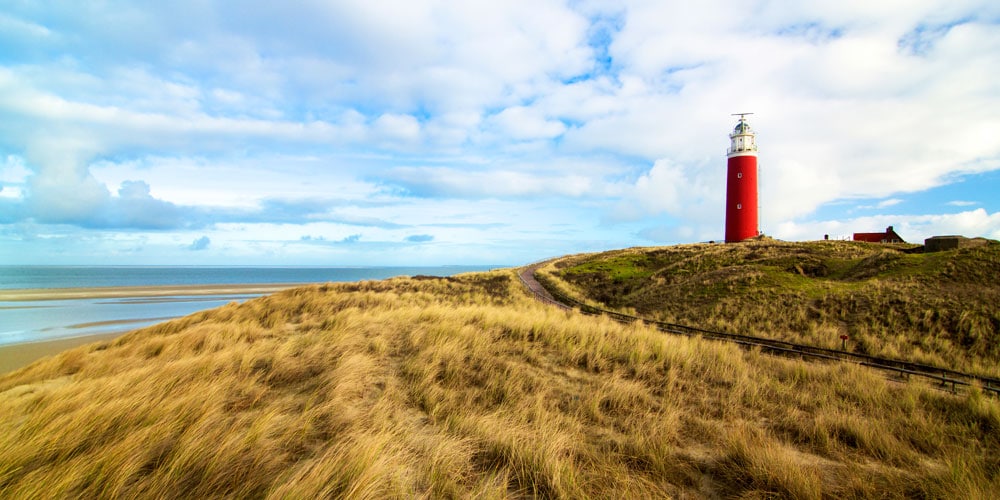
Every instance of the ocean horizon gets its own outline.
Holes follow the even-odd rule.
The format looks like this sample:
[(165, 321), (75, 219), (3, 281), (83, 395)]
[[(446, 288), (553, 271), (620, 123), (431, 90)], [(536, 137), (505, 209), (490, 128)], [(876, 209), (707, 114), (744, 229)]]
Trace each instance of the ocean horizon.
[[(450, 276), (467, 272), (484, 271), (506, 266), (452, 265), (444, 266), (323, 267), (273, 266), (59, 266), (0, 266), (0, 290), (130, 287), (202, 285), (297, 284), (377, 280), (400, 276)], [(151, 299), (147, 297), (86, 298), (52, 300), (0, 301), (0, 346), (129, 331), (233, 302), (242, 302), (265, 294), (258, 293), (228, 293), (224, 295), (176, 295)]]
[(103, 266), (67, 265), (0, 265), (0, 289), (30, 289), (184, 285), (250, 284), (345, 282), (415, 275), (448, 276), (469, 272), (483, 271), (508, 266), (502, 265), (387, 266), (235, 266), (171, 265), (159, 266), (107, 265)]

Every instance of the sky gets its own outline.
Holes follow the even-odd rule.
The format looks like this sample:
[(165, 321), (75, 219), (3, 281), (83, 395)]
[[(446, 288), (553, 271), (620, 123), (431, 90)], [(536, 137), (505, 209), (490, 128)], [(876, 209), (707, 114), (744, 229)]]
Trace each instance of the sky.
[(562, 254), (720, 240), (724, 231), (726, 152), (736, 113), (749, 112), (759, 148), (760, 229), (768, 236), (791, 241), (849, 238), (853, 232), (877, 232), (890, 225), (908, 242), (945, 234), (1000, 238), (1000, 1), (718, 1), (353, 1), (9, 1), (0, 4), (0, 264), (121, 265), (518, 265)]

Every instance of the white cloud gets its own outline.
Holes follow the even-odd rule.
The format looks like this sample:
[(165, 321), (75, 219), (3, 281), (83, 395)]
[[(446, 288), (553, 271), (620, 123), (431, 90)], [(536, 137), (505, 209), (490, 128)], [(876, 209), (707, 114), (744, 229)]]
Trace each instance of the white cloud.
[(206, 249), (210, 246), (211, 242), (210, 238), (206, 236), (202, 236), (192, 242), (188, 247), (189, 250), (196, 251), (201, 251)]
[(924, 239), (938, 235), (951, 235), (955, 234), (971, 237), (983, 237), (1000, 240), (1000, 212), (989, 213), (983, 208), (973, 210), (950, 214), (900, 215), (887, 216), (881, 215), (839, 220), (800, 222), (784, 222), (778, 225), (771, 236), (788, 240), (817, 240), (828, 234), (833, 239), (849, 239), (854, 232), (868, 232), (879, 231), (888, 226), (893, 226), (894, 230), (907, 241), (913, 243), (922, 243)]
[(378, 187), (371, 183), (355, 179), (356, 174), (342, 158), (281, 155), (276, 154), (249, 159), (210, 159), (202, 157), (173, 157), (151, 156), (124, 162), (103, 161), (92, 164), (90, 168), (94, 176), (109, 189), (114, 189), (124, 182), (138, 178), (145, 180), (154, 196), (178, 205), (239, 208), (254, 208), (265, 198), (290, 199), (313, 199), (333, 196), (344, 200), (377, 202)]
[(400, 143), (407, 143), (415, 141), (419, 138), (420, 130), (420, 125), (416, 118), (410, 115), (390, 114), (383, 114), (375, 120), (374, 125), (375, 133), (393, 145)]
[(873, 205), (860, 205), (855, 208), (859, 209), (881, 209), (897, 205), (903, 202), (904, 200), (897, 198), (891, 198), (889, 199), (883, 200)]
[(559, 121), (548, 119), (537, 109), (520, 106), (514, 106), (505, 109), (491, 118), (490, 122), (495, 125), (498, 132), (505, 138), (511, 138), (515, 140), (550, 139), (561, 135), (566, 129), (565, 125)]
[(2, 164), (0, 164), (0, 182), (7, 184), (21, 184), (25, 182), (31, 172), (26, 166), (23, 157), (15, 155), (8, 155)]
[(4, 186), (0, 185), (0, 198), (4, 198), (14, 200), (19, 200), (23, 199), (24, 195), (23, 189), (19, 188), (20, 187)]
[[(635, 196), (634, 201), (653, 214), (664, 212), (675, 214), (679, 213), (685, 203), (698, 195), (688, 192), (688, 187), (692, 185), (693, 181), (682, 167), (665, 160), (658, 160), (650, 171), (638, 179), (635, 184)], [(691, 194), (696, 196), (687, 197)], [(628, 200), (627, 203), (634, 200)]]
[[(1000, 3), (983, 1), (769, 2), (737, 7), (722, 0), (683, 4), (636, 0), (617, 5), (586, 1), (443, 2), (439, 1), (242, 3), (238, 9), (224, 3), (181, 0), (182, 4), (87, 3), (51, 10), (13, 3), (0, 17), (1, 42), (12, 49), (0, 68), (0, 152), (9, 159), (0, 169), (5, 204), (26, 200), (11, 218), (79, 224), (157, 225), (158, 210), (169, 220), (179, 207), (200, 207), (201, 213), (248, 213), (269, 207), (282, 210), (283, 220), (339, 217), (338, 221), (378, 221), (386, 242), (431, 232), (388, 226), (425, 220), (518, 226), (533, 217), (518, 206), (560, 215), (531, 230), (594, 244), (637, 237), (711, 239), (721, 225), (730, 112), (752, 111), (760, 149), (762, 227), (787, 227), (790, 235), (801, 221), (831, 201), (882, 199), (874, 208), (887, 208), (912, 194), (951, 182), (965, 174), (1000, 169), (999, 67), (1000, 63)], [(434, 234), (425, 252), (481, 233)], [(240, 243), (213, 232), (211, 252), (233, 251)], [(170, 244), (181, 249), (199, 235), (185, 233)], [(287, 237), (272, 227), (255, 226), (260, 232)], [(521, 233), (510, 229), (501, 238), (520, 238)], [(958, 200), (980, 198), (958, 191)], [(400, 196), (399, 188), (421, 197)], [(506, 205), (487, 208), (483, 200)]]
[(32, 39), (43, 39), (53, 36), (52, 31), (42, 25), (20, 19), (4, 13), (0, 13), (0, 33), (6, 34), (5, 38), (9, 38), (16, 41), (26, 37)]
[[(764, 205), (764, 217), (779, 219), (806, 215), (823, 203), (846, 197), (878, 197), (921, 190), (942, 184), (949, 174), (999, 168), (1000, 146), (986, 138), (1000, 122), (990, 110), (989, 97), (1000, 93), (990, 74), (1000, 61), (995, 29), (972, 22), (950, 28), (928, 55), (918, 57), (899, 52), (898, 38), (913, 25), (878, 17), (881, 7), (860, 8), (856, 14), (837, 10), (829, 22), (830, 38), (815, 40), (767, 33), (795, 20), (773, 11), (775, 19), (747, 17), (745, 27), (724, 5), (715, 5), (726, 12), (688, 12), (695, 7), (641, 5), (629, 10), (629, 20), (611, 48), (623, 66), (622, 73), (639, 75), (657, 85), (626, 95), (625, 82), (615, 96), (617, 110), (593, 119), (567, 134), (567, 142), (579, 148), (597, 147), (648, 156), (721, 165), (726, 139), (719, 131), (720, 117), (734, 111), (756, 111), (753, 121), (759, 133), (762, 187), (771, 202)], [(922, 5), (902, 17), (918, 19), (934, 9)], [(802, 15), (808, 21), (822, 16)], [(944, 49), (955, 43), (954, 53)]]
[(583, 176), (570, 174), (551, 176), (544, 176), (511, 170), (465, 171), (458, 169), (442, 167), (397, 167), (387, 173), (386, 181), (404, 187), (410, 194), (423, 197), (492, 198), (524, 197), (531, 196), (564, 196), (577, 197), (601, 193), (602, 189), (595, 186), (591, 179)]

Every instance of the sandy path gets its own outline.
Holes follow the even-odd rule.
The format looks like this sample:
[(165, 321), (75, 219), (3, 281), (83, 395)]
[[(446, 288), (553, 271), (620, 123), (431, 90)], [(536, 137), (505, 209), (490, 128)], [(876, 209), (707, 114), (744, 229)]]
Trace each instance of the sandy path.
[(535, 279), (534, 274), (537, 269), (550, 261), (543, 262), (532, 264), (519, 270), (518, 275), (521, 281), (538, 300), (555, 306), (567, 310), (572, 308), (558, 301)]

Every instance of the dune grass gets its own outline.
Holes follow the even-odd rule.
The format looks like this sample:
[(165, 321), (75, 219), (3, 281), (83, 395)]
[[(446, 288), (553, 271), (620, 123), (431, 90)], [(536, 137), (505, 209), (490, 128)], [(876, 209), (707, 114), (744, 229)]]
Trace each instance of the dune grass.
[(524, 497), (580, 498), (823, 497), (987, 498), (1000, 491), (1000, 404), (976, 390), (958, 397), (920, 384), (889, 382), (880, 374), (849, 364), (807, 364), (703, 340), (666, 336), (640, 324), (626, 325), (545, 306), (527, 297), (509, 270), (447, 279), (406, 279), (305, 287), (171, 321), (117, 339), (71, 350), (0, 378), (0, 497), (197, 497), (301, 498)]
[(563, 258), (542, 269), (539, 279), (591, 304), (658, 320), (832, 348), (841, 348), (840, 335), (848, 335), (848, 348), (859, 353), (902, 359), (1000, 378), (1000, 247), (995, 241), (979, 247), (927, 254), (903, 252), (913, 245), (883, 245), (837, 241), (790, 243), (766, 239), (733, 245), (704, 244), (622, 250)]

